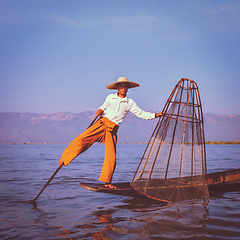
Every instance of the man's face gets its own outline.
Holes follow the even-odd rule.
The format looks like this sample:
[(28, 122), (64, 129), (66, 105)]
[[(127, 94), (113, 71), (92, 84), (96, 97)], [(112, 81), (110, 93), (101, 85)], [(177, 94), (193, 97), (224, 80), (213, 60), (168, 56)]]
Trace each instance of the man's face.
[(126, 83), (121, 83), (117, 84), (118, 93), (123, 96), (125, 96), (128, 91), (128, 84)]

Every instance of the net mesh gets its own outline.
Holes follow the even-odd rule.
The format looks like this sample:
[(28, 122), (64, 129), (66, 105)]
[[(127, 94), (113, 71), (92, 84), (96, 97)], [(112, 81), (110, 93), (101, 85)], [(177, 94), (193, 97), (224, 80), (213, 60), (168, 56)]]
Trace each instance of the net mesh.
[(148, 143), (144, 153), (130, 185), (140, 193), (155, 199), (168, 202), (174, 202), (183, 200), (199, 198), (209, 195), (206, 183), (206, 162), (205, 143), (203, 117), (199, 91), (195, 82), (189, 79), (182, 78), (177, 84), (170, 95), (162, 111), (163, 115), (159, 120)]

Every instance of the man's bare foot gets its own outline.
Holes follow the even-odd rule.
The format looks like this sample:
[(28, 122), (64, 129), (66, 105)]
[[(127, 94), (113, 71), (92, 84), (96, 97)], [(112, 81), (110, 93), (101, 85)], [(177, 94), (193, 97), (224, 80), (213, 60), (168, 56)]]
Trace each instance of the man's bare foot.
[(110, 183), (105, 183), (105, 185), (104, 186), (108, 188), (115, 189), (116, 189), (118, 188)]

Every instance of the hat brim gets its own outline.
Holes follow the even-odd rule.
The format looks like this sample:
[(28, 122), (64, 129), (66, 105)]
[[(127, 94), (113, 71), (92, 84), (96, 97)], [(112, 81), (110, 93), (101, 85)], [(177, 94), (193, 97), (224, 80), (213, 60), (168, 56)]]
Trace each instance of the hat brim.
[(130, 81), (120, 81), (122, 82), (117, 82), (111, 83), (106, 86), (107, 89), (110, 89), (117, 90), (117, 84), (123, 83), (127, 83), (128, 84), (128, 88), (133, 88), (141, 86), (138, 84), (138, 83)]

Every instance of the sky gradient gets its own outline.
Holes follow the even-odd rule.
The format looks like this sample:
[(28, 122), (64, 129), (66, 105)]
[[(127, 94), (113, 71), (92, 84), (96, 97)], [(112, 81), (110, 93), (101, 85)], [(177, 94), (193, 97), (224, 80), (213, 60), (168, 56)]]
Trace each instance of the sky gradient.
[(129, 90), (128, 96), (134, 99), (140, 108), (147, 110), (161, 111), (169, 95), (178, 81), (183, 77), (193, 79), (199, 87), (204, 113), (208, 112), (231, 115), (240, 113), (239, 103), (240, 75), (240, 1), (228, 0), (144, 0), (130, 0), (124, 1), (100, 0), (54, 0), (0, 0), (0, 112), (26, 112), (47, 113), (68, 112), (77, 113), (88, 110), (96, 110), (103, 102), (108, 94), (115, 91), (106, 89), (106, 85), (116, 81), (118, 77), (123, 76), (140, 84), (139, 88)]

